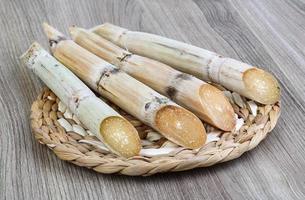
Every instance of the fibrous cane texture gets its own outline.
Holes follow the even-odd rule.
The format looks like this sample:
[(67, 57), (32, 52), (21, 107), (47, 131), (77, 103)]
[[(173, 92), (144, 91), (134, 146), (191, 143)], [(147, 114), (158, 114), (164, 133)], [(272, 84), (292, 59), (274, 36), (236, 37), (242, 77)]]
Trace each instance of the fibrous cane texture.
[(206, 139), (206, 133), (203, 125), (199, 119), (192, 113), (181, 107), (166, 97), (158, 93), (149, 87), (138, 81), (119, 69), (86, 50), (71, 40), (65, 39), (64, 35), (60, 33), (55, 29), (45, 23), (44, 28), (50, 42), (51, 51), (55, 57), (78, 76), (92, 88), (103, 96), (122, 108), (148, 125), (154, 128), (164, 135), (168, 139), (184, 147), (195, 149), (201, 147), (204, 143)]
[[(39, 76), (43, 81), (61, 100), (82, 122), (85, 126), (113, 152), (124, 157), (129, 157), (138, 155), (141, 148), (139, 137), (135, 128), (125, 119), (100, 99), (80, 80), (70, 71), (60, 63), (41, 47), (38, 43), (34, 43), (25, 54), (21, 56), (21, 59), (26, 66), (33, 70), (35, 74)], [(58, 122), (63, 126), (70, 130), (74, 129), (63, 119)], [(71, 116), (71, 113), (66, 115), (66, 117)], [(111, 124), (114, 127), (110, 127)]]
[(202, 81), (191, 75), (180, 72), (160, 62), (141, 56), (135, 55), (123, 49), (118, 46), (94, 33), (88, 31), (74, 26), (70, 28), (70, 33), (74, 41), (91, 52), (123, 70), (135, 78), (175, 101), (179, 104), (189, 109), (202, 119), (220, 129), (230, 131), (235, 127), (234, 111), (229, 102), (221, 91), (215, 87)]
[(184, 43), (156, 35), (147, 33), (130, 31), (126, 29), (108, 23), (92, 28), (92, 31), (122, 47), (127, 49), (131, 52), (157, 60), (167, 64), (181, 71), (194, 75), (203, 80), (210, 81), (220, 84), (225, 87), (242, 95), (263, 104), (271, 104), (277, 102), (280, 97), (280, 90), (278, 82), (273, 75), (263, 70), (245, 63), (229, 58), (223, 57), (213, 52)]

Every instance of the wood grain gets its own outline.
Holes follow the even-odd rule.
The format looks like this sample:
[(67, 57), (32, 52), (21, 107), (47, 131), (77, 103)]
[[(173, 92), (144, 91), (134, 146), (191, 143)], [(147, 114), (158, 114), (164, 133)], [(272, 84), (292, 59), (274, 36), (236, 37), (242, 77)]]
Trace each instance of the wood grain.
[[(27, 0), (22, 1), (14, 0), (10, 1), (0, 0), (0, 152), (0, 199), (305, 199), (305, 136), (304, 132), (305, 128), (305, 86), (304, 82), (305, 72), (305, 1), (295, 0), (230, 0), (218, 0), (214, 1), (204, 0), (98, 0), (76, 0), (72, 1), (60, 0), (51, 1)], [(28, 117), (31, 103), (43, 86), (40, 80), (21, 65), (18, 58), (35, 39), (46, 47), (47, 42), (41, 27), (42, 21), (47, 21), (67, 34), (67, 27), (74, 24), (88, 28), (107, 21), (130, 29), (155, 33), (187, 42), (247, 62), (260, 66), (274, 73), (280, 81), (282, 89), (282, 115), (277, 126), (271, 135), (255, 149), (236, 160), (204, 169), (198, 169), (185, 172), (156, 175), (151, 177), (133, 177), (101, 175), (59, 160), (45, 146), (39, 145), (31, 134)]]

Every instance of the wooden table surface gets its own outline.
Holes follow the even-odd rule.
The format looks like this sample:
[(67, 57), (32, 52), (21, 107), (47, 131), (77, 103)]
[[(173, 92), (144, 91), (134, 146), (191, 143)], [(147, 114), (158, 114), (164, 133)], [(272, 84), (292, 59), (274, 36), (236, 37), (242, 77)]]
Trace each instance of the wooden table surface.
[[(289, 0), (168, 0), (79, 0), (70, 1), (58, 0), (53, 1), (27, 0), (0, 0), (0, 199), (133, 199), (137, 200), (150, 199), (299, 199), (305, 199), (305, 56), (305, 1)], [(32, 135), (29, 124), (30, 105), (44, 85), (36, 76), (20, 64), (19, 57), (35, 39), (47, 48), (47, 41), (41, 27), (45, 20), (67, 34), (67, 27), (74, 24), (87, 28), (107, 21), (130, 29), (154, 33), (184, 41), (261, 67), (272, 72), (279, 79), (282, 90), (282, 114), (277, 126), (269, 136), (256, 148), (236, 160), (210, 167), (183, 172), (163, 174), (144, 178), (98, 174), (90, 170), (76, 166), (60, 160), (46, 147), (37, 143)]]

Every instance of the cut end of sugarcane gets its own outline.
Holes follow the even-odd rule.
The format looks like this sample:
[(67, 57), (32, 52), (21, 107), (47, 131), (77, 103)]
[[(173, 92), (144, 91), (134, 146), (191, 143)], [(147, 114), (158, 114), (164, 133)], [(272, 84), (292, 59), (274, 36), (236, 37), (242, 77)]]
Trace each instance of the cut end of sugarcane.
[(31, 58), (33, 58), (33, 54), (34, 55), (41, 49), (42, 49), (41, 45), (37, 42), (34, 42), (26, 51), (26, 52), (21, 55), (20, 58), (21, 61), (26, 64), (27, 67), (29, 67), (33, 65), (28, 65), (28, 62), (29, 64)]
[(110, 23), (106, 22), (106, 23), (101, 24), (94, 27), (88, 30), (91, 32), (95, 32), (95, 33), (100, 31), (103, 30), (107, 31), (107, 29), (113, 29), (112, 27), (116, 28), (117, 26), (114, 25)]
[(204, 120), (220, 129), (224, 130), (225, 131), (230, 131), (234, 128), (236, 123), (235, 121), (234, 112), (233, 108), (228, 100), (222, 92), (218, 89), (208, 84), (205, 84), (200, 87), (199, 92), (200, 99), (202, 107), (203, 112), (202, 113), (201, 111), (202, 115), (198, 114), (198, 116)]
[(67, 39), (64, 34), (60, 32), (56, 29), (45, 22), (42, 25), (45, 33), (49, 41), (49, 45), (50, 45), (52, 51), (52, 48), (56, 46), (56, 44), (63, 40), (66, 40)]
[(104, 24), (94, 27), (89, 31), (96, 33), (96, 34), (101, 36), (108, 40), (112, 41), (113, 42), (118, 41), (120, 37), (124, 32), (128, 31), (127, 29), (114, 25), (110, 23), (104, 23)]
[(156, 126), (158, 129), (165, 137), (181, 146), (192, 149), (196, 149), (201, 147), (205, 144), (206, 138), (206, 132), (204, 127), (201, 121), (192, 113), (180, 107), (176, 106), (169, 105), (163, 107), (157, 112), (155, 120)]
[(249, 93), (249, 97), (258, 102), (264, 104), (272, 104), (277, 102), (280, 98), (280, 89), (278, 81), (276, 80), (274, 76), (267, 72), (263, 70), (256, 68), (251, 68), (244, 72), (243, 76), (243, 80), (246, 88)]
[(121, 117), (117, 116), (107, 117), (101, 124), (100, 129), (101, 138), (102, 137), (105, 143), (110, 149), (110, 150), (119, 155), (127, 158), (138, 155), (141, 149), (141, 145), (139, 137), (137, 131), (128, 121)]
[(71, 38), (75, 41), (80, 31), (86, 31), (86, 30), (76, 26), (77, 25), (74, 25), (69, 27), (69, 31)]

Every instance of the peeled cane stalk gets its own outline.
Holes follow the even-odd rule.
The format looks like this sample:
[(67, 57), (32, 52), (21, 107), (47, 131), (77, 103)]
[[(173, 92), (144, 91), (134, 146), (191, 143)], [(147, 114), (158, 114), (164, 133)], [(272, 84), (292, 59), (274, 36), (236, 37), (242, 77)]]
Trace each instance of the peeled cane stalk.
[(74, 41), (83, 47), (112, 64), (117, 66), (124, 71), (159, 92), (169, 97), (181, 105), (189, 109), (202, 119), (207, 122), (223, 130), (228, 131), (232, 130), (235, 126), (235, 120), (233, 108), (222, 92), (216, 88), (188, 74), (182, 73), (160, 62), (144, 57), (132, 54), (109, 41), (95, 34), (84, 29), (78, 28), (74, 26), (70, 28), (70, 33)]
[(203, 125), (199, 119), (193, 114), (173, 102), (137, 80), (78, 45), (74, 41), (66, 39), (63, 35), (51, 26), (44, 24), (45, 31), (49, 39), (51, 50), (54, 56), (84, 81), (92, 88), (99, 93), (148, 125), (154, 128), (170, 140), (184, 147), (195, 149), (201, 147), (205, 143), (206, 137), (206, 133)]
[(37, 43), (35, 41), (31, 46), (21, 57), (21, 59), (28, 68), (32, 69), (35, 74), (40, 77), (45, 84), (57, 95), (62, 102), (68, 106), (70, 110), (74, 113), (89, 130), (93, 133), (113, 152), (124, 157), (131, 157), (139, 154), (141, 147), (139, 136), (135, 128), (125, 119), (95, 95), (85, 84), (63, 65), (54, 58)]
[(229, 58), (225, 58), (213, 52), (203, 49), (181, 42), (156, 35), (140, 32), (134, 32), (108, 23), (92, 28), (92, 31), (122, 47), (127, 49), (131, 52), (157, 60), (167, 64), (181, 71), (194, 75), (202, 80), (214, 82), (222, 85), (230, 90), (234, 91), (244, 96), (263, 104), (272, 104), (278, 101), (280, 97), (280, 90), (278, 82), (270, 73), (242, 62)]

